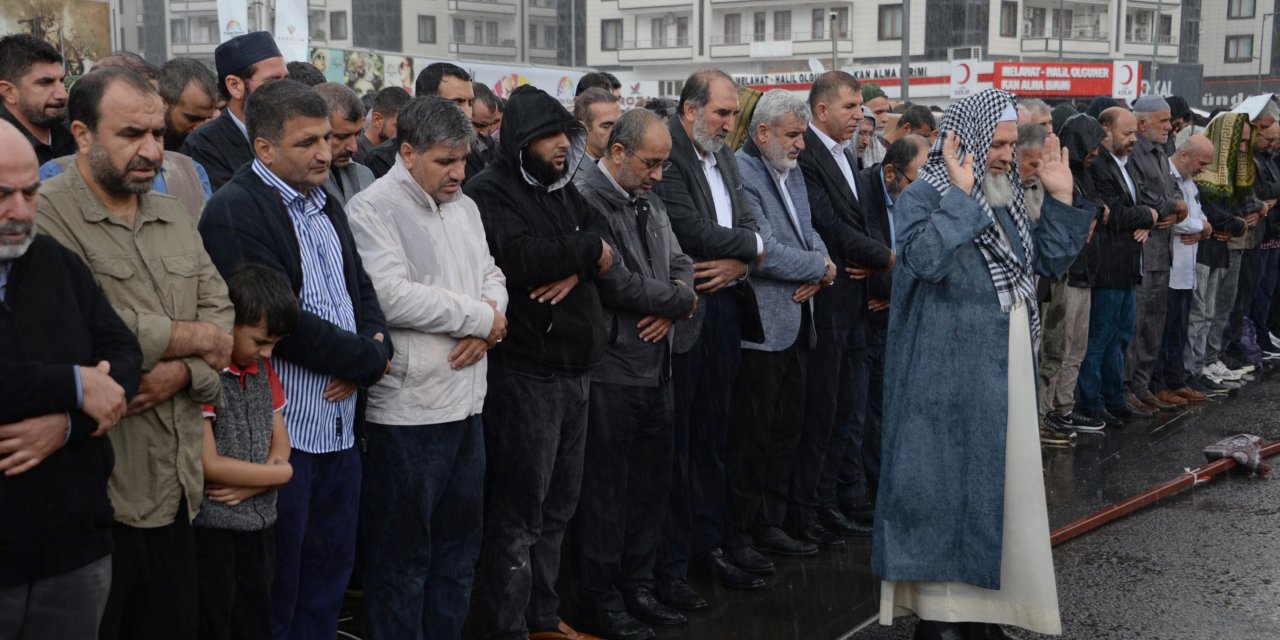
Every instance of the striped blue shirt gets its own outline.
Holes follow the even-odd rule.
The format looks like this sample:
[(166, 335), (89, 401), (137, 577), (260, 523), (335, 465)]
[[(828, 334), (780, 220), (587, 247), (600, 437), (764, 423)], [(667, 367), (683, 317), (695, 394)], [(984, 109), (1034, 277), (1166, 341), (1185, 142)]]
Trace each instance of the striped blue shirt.
[[(299, 243), (303, 279), (300, 297), (301, 308), (347, 331), (356, 332), (356, 325), (353, 304), (346, 287), (342, 252), (336, 231), (324, 211), (327, 195), (324, 188), (318, 187), (303, 195), (270, 172), (259, 160), (255, 159), (251, 166), (256, 175), (280, 193)], [(324, 390), (334, 380), (330, 376), (319, 374), (274, 355), (271, 360), (289, 400), (284, 409), (284, 416), (293, 448), (310, 453), (327, 453), (348, 449), (354, 446), (353, 428), (356, 410), (356, 395), (335, 403), (323, 399)]]

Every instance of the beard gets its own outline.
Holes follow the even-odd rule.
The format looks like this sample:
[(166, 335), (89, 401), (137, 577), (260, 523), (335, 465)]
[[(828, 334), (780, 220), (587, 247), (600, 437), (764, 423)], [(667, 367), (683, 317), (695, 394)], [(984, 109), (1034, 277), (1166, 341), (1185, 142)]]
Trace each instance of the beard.
[(531, 153), (522, 154), (521, 166), (543, 186), (551, 186), (563, 178), (569, 170), (567, 159), (564, 168), (556, 168), (554, 164), (542, 159)]
[(0, 241), (0, 262), (5, 262), (21, 258), (26, 252), (34, 241), (36, 234), (36, 229), (34, 223), (14, 221), (0, 225), (0, 235), (23, 234), (25, 238), (15, 243)]
[(768, 148), (764, 150), (764, 154), (770, 163), (779, 173), (795, 169), (798, 164), (798, 159), (789, 157), (791, 150), (778, 148), (770, 144)]
[(641, 174), (633, 169), (630, 162), (623, 162), (618, 168), (615, 178), (619, 186), (633, 196), (636, 196), (649, 190), (653, 186), (647, 174)]
[(154, 176), (143, 179), (130, 178), (130, 172), (139, 169), (151, 169), (158, 172), (162, 163), (139, 157), (133, 157), (123, 171), (119, 170), (114, 166), (108, 153), (102, 145), (95, 143), (91, 148), (87, 160), (94, 179), (104, 190), (111, 194), (120, 196), (145, 194), (151, 190), (154, 182)]
[(29, 122), (38, 127), (47, 128), (57, 124), (63, 121), (65, 114), (65, 103), (55, 108), (55, 113), (51, 114), (47, 108), (47, 105), (30, 105), (24, 104), (20, 105), (20, 110), (22, 114)]
[(981, 187), (988, 204), (993, 209), (1008, 208), (1013, 204), (1014, 198), (1013, 188), (1007, 174), (995, 174), (987, 173)]
[(710, 133), (706, 133), (705, 112), (705, 108), (700, 108), (693, 127), (693, 137), (695, 142), (707, 154), (713, 154), (717, 153), (724, 147), (725, 143), (724, 139)]

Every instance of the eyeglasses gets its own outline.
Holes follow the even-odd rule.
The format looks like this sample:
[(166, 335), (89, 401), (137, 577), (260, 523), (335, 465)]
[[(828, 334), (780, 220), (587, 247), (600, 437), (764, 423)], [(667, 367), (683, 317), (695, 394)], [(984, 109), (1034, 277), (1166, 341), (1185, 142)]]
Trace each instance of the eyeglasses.
[(627, 148), (626, 153), (640, 160), (649, 172), (659, 167), (664, 173), (670, 169), (673, 163), (669, 160), (647, 159), (640, 156), (632, 150), (628, 149)]

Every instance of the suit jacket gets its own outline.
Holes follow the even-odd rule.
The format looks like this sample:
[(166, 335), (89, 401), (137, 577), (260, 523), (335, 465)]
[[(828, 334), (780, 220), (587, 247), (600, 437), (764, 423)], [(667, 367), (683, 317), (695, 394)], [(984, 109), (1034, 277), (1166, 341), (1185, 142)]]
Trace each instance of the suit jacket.
[[(708, 259), (732, 258), (750, 263), (757, 258), (757, 223), (747, 206), (736, 161), (732, 151), (726, 146), (716, 153), (717, 166), (728, 188), (732, 202), (734, 227), (726, 228), (718, 224), (712, 195), (702, 167), (702, 162), (678, 118), (673, 118), (669, 125), (672, 138), (671, 167), (652, 190), (664, 203), (674, 232), (681, 247), (695, 262)], [(740, 303), (744, 338), (764, 342), (764, 335), (751, 282), (743, 281), (714, 295), (731, 295)], [(693, 318), (680, 322), (676, 331), (673, 346), (675, 353), (687, 353), (697, 341), (705, 315), (704, 307), (699, 305)]]
[(341, 169), (331, 168), (325, 186), (326, 191), (330, 197), (336, 199), (345, 212), (349, 200), (369, 186), (374, 182), (375, 178), (372, 172), (362, 164), (353, 162)]
[[(1170, 172), (1168, 160), (1163, 148), (1150, 142), (1140, 134), (1128, 166), (1140, 194), (1140, 203), (1155, 209), (1161, 217), (1171, 216), (1178, 201), (1182, 200), (1182, 195)], [(1147, 242), (1143, 244), (1143, 269), (1147, 272), (1169, 271), (1172, 263), (1170, 244), (1172, 235), (1170, 229), (1153, 229)]]
[[(890, 215), (887, 197), (881, 176), (882, 164), (878, 164), (863, 170), (861, 175), (863, 184), (868, 185), (864, 205), (869, 236), (889, 248), (893, 245), (889, 220)], [(885, 344), (889, 314), (888, 309), (874, 312), (865, 309), (867, 344), (881, 345)], [(874, 298), (889, 301), (892, 294), (892, 272), (872, 274), (865, 282), (868, 299)]]
[[(793, 295), (798, 286), (819, 281), (825, 275), (827, 248), (811, 224), (810, 205), (803, 175), (798, 169), (790, 171), (785, 180), (787, 195), (780, 190), (773, 168), (769, 166), (752, 138), (748, 138), (736, 155), (743, 180), (744, 193), (759, 226), (765, 245), (764, 259), (750, 277), (756, 293), (765, 340), (744, 340), (742, 347), (766, 351), (781, 351), (791, 347), (799, 337), (811, 348), (816, 345), (816, 334), (812, 317), (812, 299), (804, 303), (810, 312), (803, 315), (801, 305), (794, 302)], [(788, 196), (795, 212), (794, 220), (784, 201)]]
[[(1152, 229), (1154, 223), (1150, 207), (1135, 200), (1126, 184), (1122, 168), (1110, 153), (1103, 151), (1087, 170), (1091, 175), (1096, 198), (1111, 210), (1108, 223), (1098, 225), (1093, 242), (1086, 246), (1083, 255), (1092, 263), (1089, 268), (1093, 281), (1089, 283), (1092, 288), (1129, 288), (1137, 286), (1142, 281), (1142, 245), (1132, 237), (1136, 229)], [(1134, 187), (1141, 190), (1141, 184), (1134, 179)]]
[[(878, 181), (873, 185), (853, 170), (858, 192), (856, 197), (835, 160), (818, 135), (811, 127), (805, 130), (805, 149), (800, 153), (799, 164), (807, 187), (813, 226), (822, 237), (839, 269), (835, 284), (826, 288), (815, 297), (815, 323), (819, 326), (849, 328), (861, 326), (865, 320), (867, 301), (866, 282), (850, 280), (842, 269), (850, 262), (881, 270), (889, 264), (891, 249), (886, 241), (871, 234), (865, 211), (867, 195), (878, 188)], [(852, 152), (845, 150), (851, 169), (857, 165)]]
[(212, 188), (215, 192), (230, 180), (236, 171), (253, 160), (254, 154), (247, 138), (233, 119), (229, 109), (225, 109), (220, 117), (189, 134), (180, 151), (202, 165), (206, 171)]

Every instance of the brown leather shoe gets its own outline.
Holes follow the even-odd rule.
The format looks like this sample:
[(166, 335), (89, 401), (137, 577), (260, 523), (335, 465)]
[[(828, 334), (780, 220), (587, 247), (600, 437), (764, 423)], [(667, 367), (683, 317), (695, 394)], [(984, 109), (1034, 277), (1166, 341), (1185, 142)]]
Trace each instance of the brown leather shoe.
[(1189, 402), (1203, 402), (1207, 400), (1207, 396), (1189, 387), (1184, 387), (1173, 392)]
[[(589, 634), (583, 632), (577, 631), (561, 619), (558, 626), (558, 630), (563, 636), (569, 640), (603, 640), (602, 638)], [(533, 640), (532, 635), (530, 640)]]
[(1157, 394), (1156, 398), (1162, 402), (1173, 406), (1176, 408), (1186, 406), (1188, 402), (1187, 399), (1170, 390), (1166, 389)]
[(1139, 399), (1136, 395), (1131, 392), (1126, 392), (1125, 396), (1127, 403), (1131, 406), (1148, 412), (1155, 413), (1159, 411), (1159, 408), (1148, 404)]
[(1162, 401), (1156, 396), (1144, 389), (1138, 396), (1142, 402), (1157, 409), (1164, 411), (1172, 410), (1176, 408), (1176, 406)]

